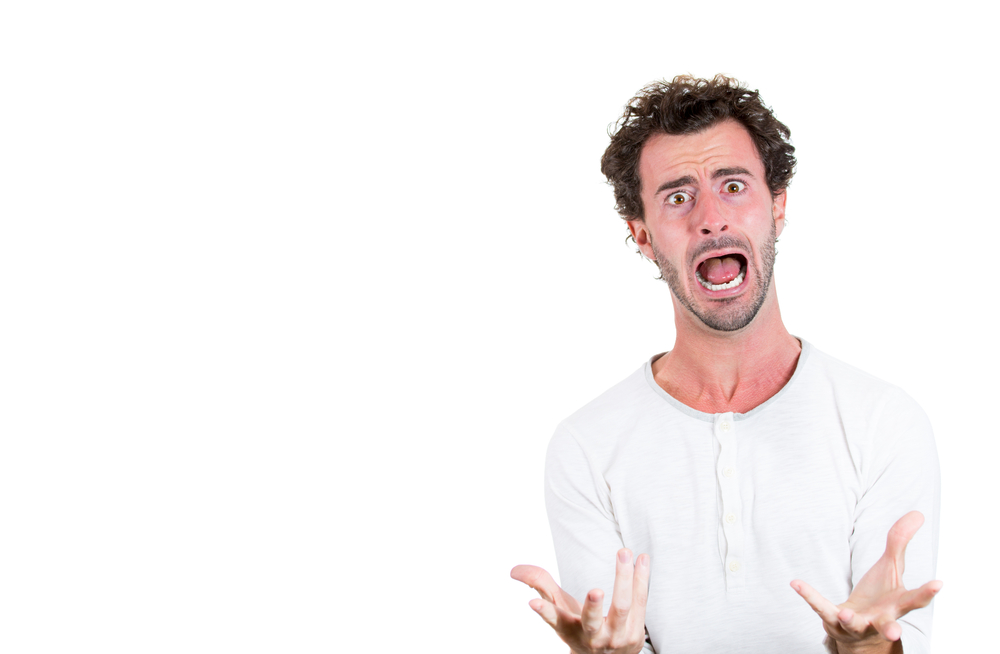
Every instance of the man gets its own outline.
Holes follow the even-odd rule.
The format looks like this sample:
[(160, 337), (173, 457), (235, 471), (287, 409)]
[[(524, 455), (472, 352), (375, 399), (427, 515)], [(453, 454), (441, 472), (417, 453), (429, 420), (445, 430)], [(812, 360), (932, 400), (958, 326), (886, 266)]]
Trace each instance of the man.
[[(677, 332), (675, 346), (561, 423), (551, 442), (546, 463), (546, 498), (563, 588), (539, 567), (517, 565), (510, 574), (542, 595), (529, 603), (575, 652), (849, 652), (929, 652), (930, 603), (943, 584), (934, 580), (939, 508), (939, 470), (933, 437), (925, 415), (906, 394), (822, 353), (784, 329), (772, 276), (776, 239), (784, 227), (787, 189), (795, 164), (788, 131), (754, 93), (722, 75), (708, 81), (684, 76), (644, 87), (628, 105), (601, 163), (614, 189), (618, 208), (642, 254), (656, 263), (671, 291)], [(836, 262), (827, 262), (819, 274), (835, 274)]]

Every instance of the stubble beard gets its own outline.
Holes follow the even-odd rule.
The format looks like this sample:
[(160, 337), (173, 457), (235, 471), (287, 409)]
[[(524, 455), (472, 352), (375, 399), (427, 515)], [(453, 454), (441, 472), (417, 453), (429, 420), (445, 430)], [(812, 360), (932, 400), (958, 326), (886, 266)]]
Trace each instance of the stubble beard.
[(761, 268), (752, 265), (751, 257), (746, 243), (734, 237), (725, 236), (706, 242), (699, 248), (699, 252), (707, 252), (711, 250), (735, 248), (746, 254), (747, 262), (747, 277), (752, 271), (755, 284), (755, 292), (748, 304), (742, 296), (710, 301), (718, 309), (707, 311), (699, 308), (691, 295), (684, 292), (680, 271), (669, 262), (657, 249), (655, 243), (651, 244), (661, 276), (679, 302), (709, 328), (724, 332), (738, 331), (751, 323), (764, 303), (772, 280), (775, 257), (776, 225), (772, 219), (770, 236), (762, 245), (760, 250)]

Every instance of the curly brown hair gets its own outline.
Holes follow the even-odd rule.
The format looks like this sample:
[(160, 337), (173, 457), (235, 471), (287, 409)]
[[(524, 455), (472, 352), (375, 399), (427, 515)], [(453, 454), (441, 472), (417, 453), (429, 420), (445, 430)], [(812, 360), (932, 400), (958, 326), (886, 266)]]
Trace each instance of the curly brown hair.
[(697, 133), (727, 119), (734, 119), (746, 128), (763, 163), (767, 183), (772, 197), (782, 192), (790, 184), (796, 162), (793, 146), (789, 143), (790, 131), (763, 103), (757, 90), (751, 91), (739, 81), (720, 74), (709, 80), (679, 74), (670, 83), (664, 80), (648, 84), (630, 100), (621, 117), (609, 131), (611, 142), (601, 160), (601, 170), (614, 188), (617, 211), (624, 220), (644, 219), (639, 162), (643, 146), (651, 135), (661, 133), (680, 135)]

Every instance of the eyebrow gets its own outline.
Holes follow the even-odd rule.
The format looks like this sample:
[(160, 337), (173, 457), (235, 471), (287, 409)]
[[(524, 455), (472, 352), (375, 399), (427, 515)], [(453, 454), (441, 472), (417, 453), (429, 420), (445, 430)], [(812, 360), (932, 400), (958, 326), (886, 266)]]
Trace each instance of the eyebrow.
[(744, 175), (753, 177), (752, 173), (746, 169), (741, 167), (734, 167), (730, 168), (721, 168), (713, 172), (712, 179), (733, 175)]
[[(657, 195), (665, 191), (681, 187), (681, 186), (693, 184), (697, 181), (691, 176), (684, 176), (677, 179), (666, 182), (660, 185), (654, 195)], [(733, 167), (729, 168), (723, 168), (715, 170), (712, 175), (712, 179), (734, 175), (744, 175), (753, 177), (752, 173), (743, 167)]]
[(690, 185), (695, 183), (695, 178), (691, 176), (686, 176), (664, 183), (658, 187), (655, 196), (664, 191), (676, 188), (686, 185)]

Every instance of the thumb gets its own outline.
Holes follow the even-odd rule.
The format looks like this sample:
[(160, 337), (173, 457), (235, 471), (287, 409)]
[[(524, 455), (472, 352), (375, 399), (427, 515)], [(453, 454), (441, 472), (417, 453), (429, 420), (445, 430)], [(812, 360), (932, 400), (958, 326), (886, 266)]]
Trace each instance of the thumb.
[(924, 516), (918, 511), (911, 511), (899, 519), (889, 531), (887, 537), (886, 554), (894, 559), (901, 574), (903, 569), (905, 550), (909, 542), (924, 522)]

